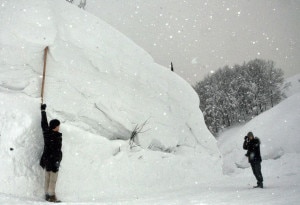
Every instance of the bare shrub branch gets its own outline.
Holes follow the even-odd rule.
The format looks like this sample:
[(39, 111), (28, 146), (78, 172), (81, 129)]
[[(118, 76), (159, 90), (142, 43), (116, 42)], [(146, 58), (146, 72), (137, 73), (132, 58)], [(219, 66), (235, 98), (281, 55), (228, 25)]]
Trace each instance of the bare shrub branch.
[(137, 124), (134, 128), (131, 134), (129, 141), (130, 149), (131, 149), (136, 146), (139, 146), (138, 140), (137, 138), (138, 134), (147, 132), (147, 131), (151, 129), (148, 129), (144, 131), (143, 130), (144, 126), (148, 123), (148, 118), (145, 122), (140, 125)]

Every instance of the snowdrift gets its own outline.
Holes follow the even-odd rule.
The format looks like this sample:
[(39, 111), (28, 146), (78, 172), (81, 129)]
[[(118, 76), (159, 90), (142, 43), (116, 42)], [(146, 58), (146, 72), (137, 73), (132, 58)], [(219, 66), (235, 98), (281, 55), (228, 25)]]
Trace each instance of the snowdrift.
[[(47, 105), (48, 119), (57, 118), (62, 122), (61, 130), (63, 134), (63, 159), (57, 186), (57, 194), (68, 200), (90, 200), (117, 195), (136, 195), (155, 190), (159, 191), (197, 183), (215, 178), (221, 174), (221, 161), (215, 139), (206, 128), (202, 114), (199, 108), (199, 98), (190, 85), (168, 69), (156, 64), (150, 55), (116, 30), (99, 19), (64, 1), (58, 0), (49, 1), (43, 0), (14, 0), (3, 2), (1, 7), (0, 66), (0, 165), (0, 192), (20, 196), (39, 197), (43, 195), (43, 172), (38, 164), (43, 145), (42, 134), (40, 126), (40, 93), (43, 62), (43, 49), (49, 45), (44, 100)], [(131, 149), (128, 143), (133, 128), (147, 122), (135, 140), (137, 146)], [(203, 166), (197, 166), (202, 162)]]
[[(261, 152), (263, 160), (263, 163), (270, 160), (275, 160), (283, 158), (285, 166), (294, 166), (292, 165), (287, 165), (286, 161), (294, 161), (295, 156), (299, 156), (300, 150), (300, 140), (299, 136), (300, 130), (299, 124), (300, 120), (300, 103), (299, 105), (300, 97), (299, 80), (299, 74), (286, 80), (287, 82), (291, 82), (291, 86), (287, 93), (289, 97), (271, 109), (261, 114), (242, 126), (235, 127), (223, 132), (218, 139), (218, 145), (223, 156), (223, 169), (224, 173), (229, 174), (238, 173), (242, 171), (242, 169), (249, 167), (249, 164), (246, 157), (244, 156), (246, 151), (242, 149), (244, 137), (249, 131), (253, 132), (255, 136), (259, 137), (261, 141)], [(277, 166), (271, 165), (272, 167), (276, 167), (275, 170), (281, 169), (282, 164), (277, 161), (273, 163), (278, 165)], [(271, 172), (271, 169), (266, 168), (267, 172)], [(294, 171), (290, 170), (286, 169), (286, 171)]]
[(296, 93), (300, 92), (300, 73), (298, 74), (293, 76), (288, 78), (288, 79), (285, 80), (285, 84), (289, 85), (285, 88), (285, 92), (287, 96), (288, 97), (289, 97)]

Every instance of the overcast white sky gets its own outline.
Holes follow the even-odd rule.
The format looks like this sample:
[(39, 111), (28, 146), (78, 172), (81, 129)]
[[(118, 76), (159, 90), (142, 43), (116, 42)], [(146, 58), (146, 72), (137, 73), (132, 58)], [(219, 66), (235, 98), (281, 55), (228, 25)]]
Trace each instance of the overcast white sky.
[(275, 61), (277, 67), (282, 68), (287, 76), (300, 73), (300, 1), (294, 0), (217, 0), (118, 0), (87, 0), (87, 6), (86, 10), (100, 17), (126, 35), (151, 54), (157, 63), (168, 67), (172, 61), (176, 72), (190, 83), (193, 84), (201, 79), (210, 72), (226, 65), (240, 64), (255, 58), (261, 58)]

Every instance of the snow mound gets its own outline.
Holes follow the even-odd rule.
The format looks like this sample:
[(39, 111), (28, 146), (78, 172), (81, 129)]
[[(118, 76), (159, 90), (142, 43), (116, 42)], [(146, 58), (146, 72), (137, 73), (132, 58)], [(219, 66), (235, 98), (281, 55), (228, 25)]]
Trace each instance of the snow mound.
[(298, 74), (293, 76), (288, 78), (288, 79), (285, 80), (285, 83), (289, 85), (288, 86), (286, 90), (285, 91), (286, 95), (289, 97), (296, 93), (300, 92), (300, 73)]
[(224, 159), (223, 169), (225, 173), (231, 173), (238, 172), (239, 168), (246, 168), (250, 166), (245, 156), (246, 150), (243, 150), (242, 146), (244, 137), (249, 131), (253, 132), (255, 136), (259, 137), (261, 141), (261, 152), (263, 160), (276, 160), (288, 154), (300, 154), (300, 140), (299, 136), (300, 130), (299, 124), (300, 120), (300, 92), (296, 92), (292, 96), (286, 99), (276, 106), (254, 118), (249, 122), (242, 126), (239, 126), (223, 132), (218, 139), (218, 143), (220, 150), (223, 155)]
[[(43, 145), (39, 109), (44, 47), (49, 46), (46, 76), (44, 101), (48, 106), (48, 117), (61, 119), (62, 124), (61, 128), (63, 135), (63, 151), (64, 155), (60, 172), (57, 193), (74, 200), (90, 200), (100, 197), (148, 192), (192, 184), (208, 180), (209, 176), (219, 176), (221, 172), (221, 161), (216, 141), (206, 127), (200, 110), (198, 97), (190, 85), (168, 69), (156, 64), (148, 54), (129, 39), (101, 20), (61, 0), (14, 0), (3, 2), (1, 6), (0, 67), (0, 115), (0, 164), (4, 165), (0, 170), (0, 192), (32, 197), (43, 195), (43, 173), (38, 164)], [(130, 149), (128, 141), (134, 128), (147, 122), (135, 140), (139, 146)], [(198, 166), (202, 161), (205, 166)]]

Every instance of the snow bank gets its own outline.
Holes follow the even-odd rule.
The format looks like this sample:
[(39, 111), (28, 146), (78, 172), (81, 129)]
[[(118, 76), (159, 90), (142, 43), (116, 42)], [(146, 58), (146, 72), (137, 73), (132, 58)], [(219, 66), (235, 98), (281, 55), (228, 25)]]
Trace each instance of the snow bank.
[[(48, 117), (61, 119), (62, 125), (64, 156), (60, 173), (57, 192), (65, 197), (90, 200), (98, 197), (147, 192), (177, 187), (209, 180), (219, 176), (221, 169), (219, 154), (215, 139), (206, 128), (202, 114), (199, 109), (199, 100), (197, 95), (188, 83), (169, 70), (156, 64), (148, 54), (129, 39), (99, 19), (64, 1), (58, 0), (51, 1), (14, 0), (1, 3), (0, 70), (0, 104), (0, 129), (1, 133), (0, 140), (0, 192), (30, 196), (42, 196), (43, 173), (38, 164), (43, 144), (41, 135), (39, 110), (41, 79), (43, 63), (43, 49), (49, 45), (44, 101), (48, 106)], [(147, 122), (136, 140), (141, 147), (129, 148), (128, 141), (135, 126)], [(147, 148), (162, 151), (156, 153)]]
[(293, 76), (288, 78), (288, 79), (285, 80), (285, 83), (289, 85), (285, 91), (285, 92), (288, 97), (293, 95), (294, 94), (299, 92), (300, 90), (300, 73), (298, 74)]
[[(291, 84), (296, 86), (291, 88), (292, 94), (286, 99), (271, 109), (261, 114), (242, 126), (239, 126), (223, 132), (218, 139), (218, 144), (221, 152), (224, 158), (223, 169), (225, 173), (232, 173), (242, 171), (238, 168), (245, 168), (250, 167), (246, 157), (244, 156), (246, 151), (242, 149), (244, 137), (249, 131), (253, 132), (255, 136), (259, 137), (261, 141), (261, 152), (263, 160), (276, 160), (288, 154), (300, 154), (300, 140), (299, 136), (300, 130), (299, 124), (300, 120), (300, 90), (298, 84)], [(296, 76), (292, 78), (296, 80)]]
[[(0, 161), (1, 166), (0, 171), (0, 180), (1, 184), (0, 188), (0, 192), (9, 193), (16, 193), (24, 195), (33, 195), (41, 186), (37, 184), (43, 183), (43, 176), (40, 170), (38, 160), (37, 162), (37, 157), (41, 155), (43, 144), (41, 137), (37, 134), (41, 132), (38, 126), (40, 124), (39, 113), (32, 104), (37, 104), (39, 101), (17, 93), (4, 93), (0, 92)], [(17, 188), (24, 188), (24, 190)]]

